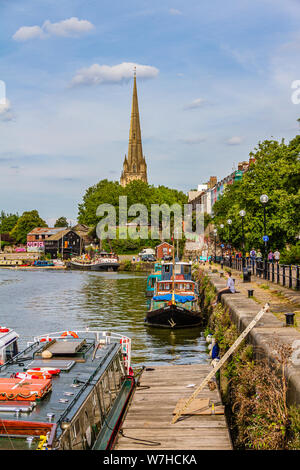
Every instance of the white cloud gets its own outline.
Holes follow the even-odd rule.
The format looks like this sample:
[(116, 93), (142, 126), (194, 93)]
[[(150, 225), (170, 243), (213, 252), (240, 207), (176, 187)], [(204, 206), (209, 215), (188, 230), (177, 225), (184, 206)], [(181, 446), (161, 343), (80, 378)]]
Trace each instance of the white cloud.
[(192, 102), (184, 106), (184, 109), (195, 109), (201, 107), (205, 104), (206, 104), (206, 100), (202, 98), (197, 98)]
[(40, 38), (44, 38), (52, 36), (75, 37), (90, 31), (94, 28), (93, 24), (87, 20), (80, 20), (76, 17), (72, 17), (70, 18), (56, 23), (52, 23), (47, 19), (41, 27), (37, 25), (33, 26), (21, 26), (13, 36), (13, 39), (17, 41), (26, 41), (32, 39)]
[(228, 145), (239, 145), (244, 141), (243, 137), (238, 136), (234, 136), (230, 138), (226, 141), (227, 146)]
[(94, 28), (93, 24), (87, 20), (80, 20), (76, 17), (71, 17), (71, 18), (55, 23), (51, 23), (49, 20), (45, 21), (42, 27), (44, 31), (51, 35), (62, 36), (74, 36), (84, 33), (88, 32)]
[(170, 10), (169, 8), (169, 13), (172, 15), (176, 16), (177, 15), (182, 15), (182, 12), (181, 11), (177, 9), (171, 8)]
[(71, 82), (70, 86), (87, 85), (98, 85), (104, 83), (118, 83), (130, 80), (133, 76), (135, 67), (138, 78), (153, 78), (158, 75), (159, 71), (156, 67), (144, 65), (141, 65), (134, 63), (123, 62), (123, 63), (113, 66), (94, 64), (87, 68), (83, 68), (77, 71)]
[(0, 102), (0, 121), (9, 121), (13, 119), (14, 117), (12, 112), (11, 105), (10, 101), (7, 99), (5, 99), (5, 102), (1, 104)]
[(17, 41), (26, 41), (32, 39), (38, 38), (42, 38), (44, 37), (44, 33), (42, 29), (38, 26), (21, 26), (16, 32), (13, 36), (13, 39)]

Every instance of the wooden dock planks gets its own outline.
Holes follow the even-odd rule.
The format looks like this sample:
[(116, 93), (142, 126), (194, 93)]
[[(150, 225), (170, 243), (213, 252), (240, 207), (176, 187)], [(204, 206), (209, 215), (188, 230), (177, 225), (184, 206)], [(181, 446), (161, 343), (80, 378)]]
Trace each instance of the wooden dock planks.
[[(224, 415), (201, 415), (185, 416), (175, 424), (171, 424), (175, 407), (180, 398), (188, 398), (200, 383), (211, 370), (211, 366), (207, 364), (194, 364), (190, 365), (154, 366), (144, 370), (140, 380), (141, 387), (137, 388), (122, 428), (123, 435), (119, 435), (115, 450), (225, 450), (231, 450), (232, 446), (226, 420)], [(215, 403), (220, 403), (220, 396), (217, 389), (211, 391), (206, 386), (199, 394), (198, 398), (208, 398)], [(152, 444), (132, 439), (133, 438), (152, 441)], [(195, 384), (195, 387), (186, 387), (190, 384)]]

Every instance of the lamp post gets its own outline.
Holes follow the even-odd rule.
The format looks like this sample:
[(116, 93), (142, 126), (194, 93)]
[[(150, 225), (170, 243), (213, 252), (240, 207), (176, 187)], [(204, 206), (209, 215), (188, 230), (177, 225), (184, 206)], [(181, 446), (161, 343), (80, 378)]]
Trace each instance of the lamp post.
[(230, 249), (229, 264), (231, 268), (232, 266), (232, 259), (231, 252), (230, 235), (230, 225), (232, 224), (232, 220), (230, 219), (227, 220), (228, 228), (228, 240)]
[[(223, 257), (223, 248), (224, 246), (223, 241), (223, 237), (224, 233), (221, 238), (221, 269), (223, 269), (224, 260)], [(222, 231), (223, 234), (224, 225), (225, 224), (220, 224), (220, 228)]]
[(245, 265), (245, 245), (244, 228), (244, 218), (246, 214), (245, 210), (241, 210), (239, 213), (239, 214), (242, 219), (242, 267), (246, 266)]
[(214, 262), (216, 262), (216, 241), (217, 233), (217, 229), (215, 229), (213, 230), (214, 236)]
[(261, 202), (263, 206), (264, 216), (264, 235), (263, 239), (264, 243), (264, 277), (266, 280), (267, 276), (267, 246), (268, 238), (266, 232), (266, 204), (267, 204), (269, 199), (267, 195), (265, 194), (264, 194), (260, 196), (260, 202)]

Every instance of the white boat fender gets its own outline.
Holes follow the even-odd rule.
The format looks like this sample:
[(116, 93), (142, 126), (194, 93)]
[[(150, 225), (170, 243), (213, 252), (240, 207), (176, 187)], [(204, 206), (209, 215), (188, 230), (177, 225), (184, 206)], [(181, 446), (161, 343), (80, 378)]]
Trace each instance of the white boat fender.
[(208, 334), (206, 337), (206, 341), (207, 343), (211, 343), (213, 335), (212, 334)]

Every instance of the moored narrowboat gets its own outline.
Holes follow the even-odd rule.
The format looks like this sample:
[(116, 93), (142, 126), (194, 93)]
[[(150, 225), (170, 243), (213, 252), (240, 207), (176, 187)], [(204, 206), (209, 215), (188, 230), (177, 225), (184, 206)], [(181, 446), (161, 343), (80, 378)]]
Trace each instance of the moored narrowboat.
[(130, 365), (131, 353), (131, 340), (127, 337), (113, 333), (86, 329), (51, 333), (34, 338), (23, 351), (18, 352), (18, 336), (15, 331), (8, 328), (0, 328), (0, 359), (2, 363), (0, 367), (0, 449), (41, 450), (49, 449), (62, 450), (93, 449), (97, 442), (97, 448), (111, 449), (122, 417), (135, 386), (135, 382)]

